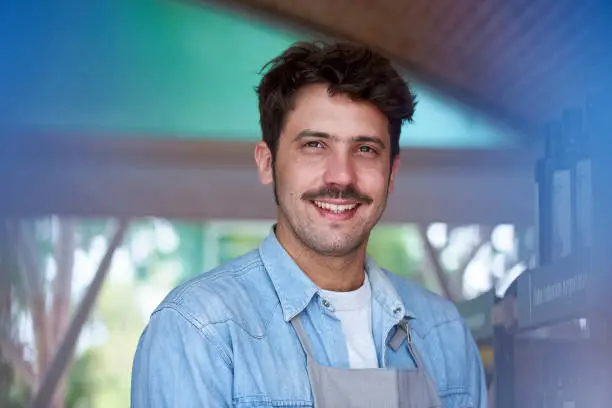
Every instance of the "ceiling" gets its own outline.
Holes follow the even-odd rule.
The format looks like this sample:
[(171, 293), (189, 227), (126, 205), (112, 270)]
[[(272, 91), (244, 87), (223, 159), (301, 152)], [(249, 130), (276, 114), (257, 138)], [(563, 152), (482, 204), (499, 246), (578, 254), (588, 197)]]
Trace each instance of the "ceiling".
[(274, 18), (326, 33), (333, 37), (364, 43), (383, 52), (403, 64), (414, 76), (452, 96), (507, 122), (531, 135), (536, 134), (544, 122), (560, 115), (566, 107), (583, 106), (587, 96), (608, 81), (612, 67), (608, 53), (610, 33), (610, 5), (601, 0), (435, 0), (333, 0), (237, 0), (232, 2)]
[[(0, 59), (10, 63), (0, 65), (0, 133), (30, 135), (50, 132), (106, 137), (144, 136), (157, 139), (251, 141), (261, 140), (255, 88), (260, 79), (259, 68), (295, 41), (322, 37), (320, 33), (308, 32), (289, 25), (284, 26), (239, 10), (208, 3), (204, 5), (183, 0), (126, 0), (119, 2), (103, 0), (65, 0), (59, 3), (23, 0), (7, 3), (0, 15)], [(520, 132), (496, 122), (480, 111), (447, 96), (445, 90), (436, 90), (427, 79), (415, 79), (410, 71), (403, 71), (411, 80), (420, 101), (413, 123), (407, 124), (401, 142), (403, 148), (492, 149), (520, 146)]]

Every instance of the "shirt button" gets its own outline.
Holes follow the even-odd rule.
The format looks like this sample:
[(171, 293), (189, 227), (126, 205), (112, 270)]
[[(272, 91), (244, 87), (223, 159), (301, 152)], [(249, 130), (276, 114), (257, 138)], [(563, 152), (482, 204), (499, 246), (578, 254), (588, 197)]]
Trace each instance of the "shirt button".
[(402, 312), (402, 308), (401, 307), (397, 307), (393, 310), (393, 314), (397, 315), (401, 313)]
[(327, 308), (331, 307), (330, 306), (330, 302), (326, 299), (323, 299), (322, 302), (323, 306)]

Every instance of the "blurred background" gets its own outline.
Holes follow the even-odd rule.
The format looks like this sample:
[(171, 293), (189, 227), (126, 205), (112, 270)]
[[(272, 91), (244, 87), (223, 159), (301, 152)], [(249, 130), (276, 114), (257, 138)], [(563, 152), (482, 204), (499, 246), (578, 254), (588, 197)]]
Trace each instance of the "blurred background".
[[(372, 235), (368, 252), (381, 265), (457, 303), (480, 346), (493, 407), (580, 407), (576, 381), (549, 374), (571, 371), (576, 378), (591, 375), (574, 367), (561, 370), (554, 357), (559, 338), (574, 351), (578, 340), (589, 337), (593, 319), (581, 302), (585, 299), (585, 268), (572, 257), (551, 273), (531, 274), (542, 267), (543, 230), (553, 228), (543, 221), (551, 207), (542, 207), (542, 182), (535, 171), (538, 158), (547, 157), (545, 128), (569, 109), (584, 109), (609, 81), (612, 64), (608, 55), (610, 13), (600, 1), (389, 1), (261, 0), (223, 1), (137, 0), (43, 1), (21, 0), (0, 4), (0, 395), (0, 407), (128, 407), (132, 356), (150, 314), (173, 286), (257, 247), (269, 231), (276, 214), (271, 190), (258, 184), (251, 152), (260, 135), (255, 88), (262, 65), (297, 40), (340, 39), (365, 43), (389, 56), (416, 90), (419, 102), (414, 122), (402, 129), (402, 167), (385, 216)], [(520, 278), (528, 275), (525, 306), (521, 306)], [(535, 307), (547, 303), (543, 316)]]

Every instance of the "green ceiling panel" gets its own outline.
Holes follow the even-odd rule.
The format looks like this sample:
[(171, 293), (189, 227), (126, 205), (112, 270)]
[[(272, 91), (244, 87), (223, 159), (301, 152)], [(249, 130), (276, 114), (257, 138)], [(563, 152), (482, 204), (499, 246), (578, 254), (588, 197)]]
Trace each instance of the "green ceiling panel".
[[(259, 80), (258, 71), (263, 64), (293, 42), (307, 37), (300, 33), (281, 29), (226, 9), (172, 0), (64, 0), (59, 2), (23, 0), (0, 6), (0, 125), (7, 128), (76, 132), (108, 136), (145, 135), (152, 137), (207, 138), (230, 140), (257, 140), (260, 136), (255, 88)], [(493, 147), (513, 145), (514, 136), (512, 132), (414, 82), (420, 100), (414, 124), (407, 125), (402, 136), (402, 146), (435, 147)]]

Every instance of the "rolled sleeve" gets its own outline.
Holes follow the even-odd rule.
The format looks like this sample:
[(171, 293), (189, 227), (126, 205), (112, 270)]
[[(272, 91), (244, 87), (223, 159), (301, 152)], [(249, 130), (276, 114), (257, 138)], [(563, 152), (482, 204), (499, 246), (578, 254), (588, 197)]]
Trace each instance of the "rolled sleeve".
[(153, 314), (139, 341), (133, 362), (131, 394), (131, 408), (210, 407), (232, 407), (232, 379), (233, 373), (231, 357), (221, 344), (213, 325), (201, 327), (190, 320), (189, 317), (172, 307), (165, 307)]

